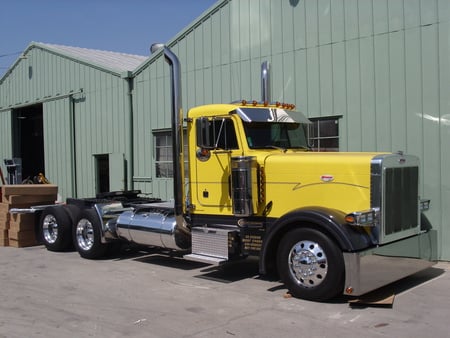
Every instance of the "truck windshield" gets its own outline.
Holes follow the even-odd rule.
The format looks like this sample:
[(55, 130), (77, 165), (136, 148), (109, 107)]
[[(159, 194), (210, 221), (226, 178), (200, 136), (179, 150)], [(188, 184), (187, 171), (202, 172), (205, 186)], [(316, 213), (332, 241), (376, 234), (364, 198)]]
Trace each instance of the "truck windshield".
[(302, 123), (264, 122), (245, 122), (243, 123), (249, 148), (254, 149), (273, 148), (292, 149), (290, 148), (303, 149), (308, 149), (308, 145), (306, 135), (306, 125)]

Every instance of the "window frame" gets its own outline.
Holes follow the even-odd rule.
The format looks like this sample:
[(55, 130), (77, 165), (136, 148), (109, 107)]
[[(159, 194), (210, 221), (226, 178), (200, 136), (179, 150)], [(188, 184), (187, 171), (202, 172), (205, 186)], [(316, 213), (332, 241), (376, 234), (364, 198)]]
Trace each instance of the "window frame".
[(196, 120), (196, 129), (197, 133), (196, 138), (196, 145), (201, 148), (214, 150), (218, 149), (227, 151), (239, 149), (239, 145), (235, 125), (233, 119), (229, 117), (216, 117), (210, 118), (206, 117), (202, 117)]
[[(154, 162), (155, 178), (162, 179), (173, 179), (173, 156), (172, 152), (173, 148), (173, 143), (172, 130), (168, 128), (166, 129), (156, 129), (152, 131), (153, 143), (153, 158)], [(187, 129), (183, 127), (183, 145), (184, 161), (185, 173), (188, 169), (188, 158)], [(158, 148), (166, 148), (166, 159), (162, 160), (158, 159)], [(163, 137), (165, 138), (165, 144), (161, 146), (158, 146), (158, 138)], [(161, 175), (161, 171), (165, 173), (165, 175)], [(160, 167), (161, 164), (163, 168)], [(170, 140), (170, 142), (166, 141)]]
[[(342, 115), (334, 115), (336, 116), (314, 117), (310, 117), (309, 119), (311, 123), (308, 135), (308, 141), (312, 151), (319, 152), (338, 152), (340, 147), (339, 142), (340, 137), (339, 132), (339, 121), (342, 117)], [(321, 122), (328, 122), (330, 121), (334, 121), (336, 125), (336, 135), (330, 135), (324, 136), (325, 133), (321, 130)], [(336, 145), (332, 147), (326, 145), (322, 146), (321, 142), (327, 140), (336, 140)], [(314, 130), (318, 131), (316, 136)]]

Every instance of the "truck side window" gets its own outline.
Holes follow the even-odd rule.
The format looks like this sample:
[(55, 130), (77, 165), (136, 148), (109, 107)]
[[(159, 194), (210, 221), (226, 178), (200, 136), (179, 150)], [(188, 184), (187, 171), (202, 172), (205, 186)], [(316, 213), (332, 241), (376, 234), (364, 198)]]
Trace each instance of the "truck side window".
[(197, 133), (197, 146), (206, 149), (225, 149), (223, 150), (238, 149), (238, 144), (235, 129), (232, 120), (228, 118), (215, 118), (211, 119), (205, 118), (199, 118), (196, 123)]

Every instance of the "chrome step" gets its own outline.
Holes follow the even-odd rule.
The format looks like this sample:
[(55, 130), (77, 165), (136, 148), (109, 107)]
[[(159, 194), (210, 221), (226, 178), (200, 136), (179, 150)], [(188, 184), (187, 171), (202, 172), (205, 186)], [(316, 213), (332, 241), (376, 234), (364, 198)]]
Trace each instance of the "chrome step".
[(204, 255), (192, 253), (193, 254), (188, 254), (183, 256), (184, 259), (197, 262), (206, 263), (211, 265), (215, 265), (217, 266), (225, 264), (225, 263), (229, 261), (225, 258), (223, 257), (217, 257)]

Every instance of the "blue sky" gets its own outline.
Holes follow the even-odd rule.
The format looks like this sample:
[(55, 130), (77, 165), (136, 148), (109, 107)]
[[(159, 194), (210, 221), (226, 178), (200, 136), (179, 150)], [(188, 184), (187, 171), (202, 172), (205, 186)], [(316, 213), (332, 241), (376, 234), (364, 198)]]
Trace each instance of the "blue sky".
[(6, 72), (7, 68), (11, 66), (21, 53), (32, 41), (120, 52), (142, 55), (149, 55), (149, 45), (155, 42), (167, 42), (199, 16), (217, 2), (216, 0), (77, 0), (0, 0), (0, 77)]

